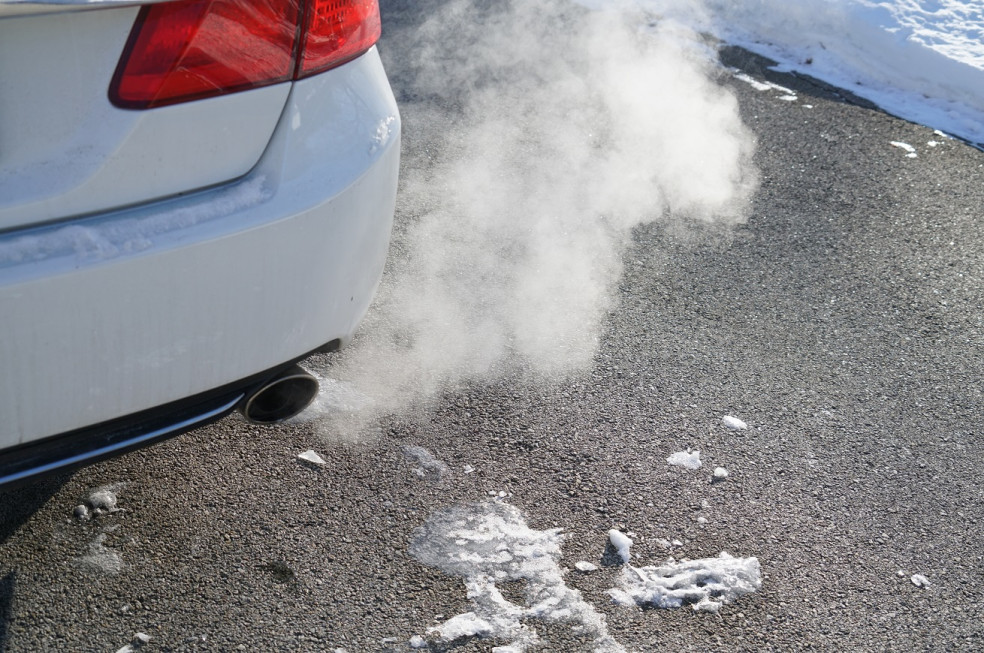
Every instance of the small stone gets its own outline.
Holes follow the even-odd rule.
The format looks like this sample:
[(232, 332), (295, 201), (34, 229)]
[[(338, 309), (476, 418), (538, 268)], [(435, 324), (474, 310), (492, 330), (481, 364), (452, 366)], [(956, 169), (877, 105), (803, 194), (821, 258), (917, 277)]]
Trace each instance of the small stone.
[(73, 512), (73, 516), (77, 519), (81, 521), (88, 521), (90, 518), (90, 512), (86, 505), (80, 504), (74, 508)]

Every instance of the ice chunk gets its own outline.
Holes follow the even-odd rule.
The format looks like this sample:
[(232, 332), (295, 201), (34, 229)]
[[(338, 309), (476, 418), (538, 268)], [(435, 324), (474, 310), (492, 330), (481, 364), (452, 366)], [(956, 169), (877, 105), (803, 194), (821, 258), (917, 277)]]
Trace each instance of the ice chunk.
[(585, 561), (579, 561), (574, 564), (576, 569), (582, 572), (590, 572), (595, 571), (599, 568), (595, 564)]
[[(427, 630), (446, 642), (465, 637), (477, 636), (509, 641), (507, 645), (492, 650), (521, 653), (537, 643), (538, 633), (525, 622), (533, 619), (575, 623), (579, 630), (593, 637), (595, 650), (610, 653), (625, 651), (609, 636), (605, 618), (583, 599), (579, 592), (566, 586), (560, 560), (561, 529), (536, 530), (529, 528), (520, 510), (500, 500), (449, 508), (432, 514), (425, 523), (414, 531), (409, 551), (420, 562), (464, 579), (472, 610), (455, 616)], [(496, 584), (510, 581), (524, 581), (525, 605), (515, 604), (504, 597)]]
[(326, 461), (317, 453), (313, 450), (309, 450), (299, 453), (297, 457), (302, 460), (308, 462), (321, 466), (326, 465)]
[(721, 552), (720, 557), (678, 562), (669, 562), (659, 566), (637, 568), (630, 565), (623, 570), (618, 587), (608, 591), (614, 600), (621, 605), (634, 605), (664, 608), (676, 608), (686, 604), (693, 604), (695, 610), (717, 612), (721, 606), (760, 588), (761, 584), (760, 564), (757, 558), (736, 558)]
[(721, 467), (716, 467), (713, 472), (713, 480), (718, 482), (724, 480), (728, 477), (729, 473), (725, 468)]
[(929, 580), (926, 576), (919, 574), (913, 574), (910, 579), (911, 581), (916, 587), (925, 588), (929, 587), (931, 584)]
[(90, 513), (88, 508), (85, 504), (80, 504), (74, 508), (73, 512), (73, 516), (81, 521), (88, 521), (90, 518)]
[(133, 653), (151, 641), (152, 638), (148, 635), (139, 631), (134, 636), (130, 643), (117, 650), (116, 653)]
[(746, 423), (740, 419), (736, 417), (728, 415), (723, 417), (722, 421), (726, 427), (732, 430), (746, 430), (748, 427)]
[(115, 513), (123, 510), (117, 506), (118, 500), (117, 493), (123, 485), (122, 482), (110, 485), (102, 486), (92, 491), (86, 499), (85, 502), (91, 510), (92, 516)]
[(699, 469), (702, 465), (700, 458), (700, 454), (699, 450), (691, 451), (687, 450), (673, 453), (666, 459), (669, 465), (680, 466), (690, 469)]
[(465, 474), (469, 474), (473, 473), (476, 469), (471, 465), (466, 463), (463, 467), (463, 471)]
[(917, 154), (915, 148), (909, 144), (904, 142), (892, 141), (890, 144), (895, 147), (902, 149), (907, 152), (907, 158), (916, 158)]
[(630, 549), (634, 541), (616, 529), (609, 530), (609, 539), (612, 545), (616, 550), (624, 563), (628, 563), (631, 558)]
[(409, 646), (414, 649), (418, 649), (427, 648), (428, 644), (426, 640), (422, 637), (418, 635), (415, 635), (410, 638), (409, 642)]

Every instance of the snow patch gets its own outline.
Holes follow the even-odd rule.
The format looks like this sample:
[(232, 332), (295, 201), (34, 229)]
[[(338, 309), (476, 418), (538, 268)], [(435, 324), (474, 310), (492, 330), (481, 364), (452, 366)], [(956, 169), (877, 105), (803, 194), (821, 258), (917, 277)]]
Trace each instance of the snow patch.
[(661, 608), (677, 608), (691, 603), (696, 611), (717, 612), (723, 605), (760, 588), (761, 584), (760, 564), (757, 558), (735, 558), (722, 551), (720, 557), (677, 562), (670, 561), (662, 565), (638, 568), (629, 565), (624, 568), (619, 580), (619, 587), (608, 591), (617, 604), (627, 606), (649, 606)]
[(579, 571), (587, 573), (590, 572), (597, 571), (598, 566), (590, 562), (584, 561), (579, 561), (575, 563), (575, 568)]
[(733, 416), (729, 415), (722, 417), (722, 422), (728, 429), (733, 430), (747, 430), (748, 426), (745, 422), (738, 418)]
[(680, 466), (689, 469), (699, 469), (702, 465), (700, 458), (700, 454), (699, 450), (692, 451), (688, 450), (673, 453), (666, 459), (668, 464), (675, 466)]
[[(566, 586), (559, 563), (563, 538), (560, 528), (544, 530), (531, 529), (518, 509), (501, 500), (453, 507), (435, 512), (414, 532), (409, 552), (417, 561), (463, 579), (472, 610), (455, 616), (427, 630), (445, 642), (475, 636), (510, 641), (507, 646), (493, 648), (500, 653), (522, 653), (538, 642), (537, 632), (523, 621), (529, 620), (555, 621), (574, 623), (577, 631), (592, 638), (596, 651), (609, 653), (625, 651), (608, 633), (605, 617), (584, 600), (579, 592)], [(524, 580), (525, 606), (517, 605), (504, 597), (496, 584)]]

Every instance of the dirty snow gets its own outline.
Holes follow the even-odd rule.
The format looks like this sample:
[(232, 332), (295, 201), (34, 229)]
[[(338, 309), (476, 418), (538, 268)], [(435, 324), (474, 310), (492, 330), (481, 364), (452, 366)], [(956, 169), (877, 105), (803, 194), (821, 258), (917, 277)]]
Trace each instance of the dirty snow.
[(723, 605), (760, 588), (761, 584), (760, 564), (757, 558), (735, 558), (722, 551), (720, 557), (677, 562), (671, 561), (662, 565), (638, 568), (628, 565), (624, 567), (619, 580), (619, 587), (609, 590), (609, 594), (619, 605), (666, 608), (677, 608), (691, 603), (696, 611), (717, 612)]
[[(448, 642), (465, 637), (480, 637), (508, 641), (508, 645), (491, 649), (503, 653), (522, 653), (537, 643), (539, 639), (530, 621), (556, 621), (572, 624), (575, 629), (592, 639), (595, 651), (607, 653), (625, 651), (608, 633), (605, 617), (584, 600), (579, 592), (566, 586), (559, 563), (563, 538), (560, 528), (544, 530), (531, 529), (519, 509), (501, 501), (489, 502), (453, 507), (435, 512), (414, 532), (409, 551), (413, 557), (422, 563), (463, 579), (471, 605), (469, 611), (452, 617), (437, 626), (428, 629), (428, 633)], [(525, 606), (512, 603), (503, 596), (497, 584), (525, 580)]]
[(700, 458), (700, 454), (699, 450), (692, 451), (688, 450), (673, 453), (666, 459), (668, 464), (675, 466), (680, 466), (689, 469), (699, 469), (702, 465)]

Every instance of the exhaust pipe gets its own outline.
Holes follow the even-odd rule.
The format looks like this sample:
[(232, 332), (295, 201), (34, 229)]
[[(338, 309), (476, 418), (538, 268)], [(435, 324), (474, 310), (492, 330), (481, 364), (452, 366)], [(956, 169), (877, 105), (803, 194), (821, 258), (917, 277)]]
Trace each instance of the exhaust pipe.
[(268, 381), (252, 393), (246, 396), (240, 405), (239, 410), (248, 421), (259, 424), (272, 424), (282, 422), (297, 415), (313, 402), (319, 392), (319, 385), (316, 378), (299, 366), (295, 364)]

